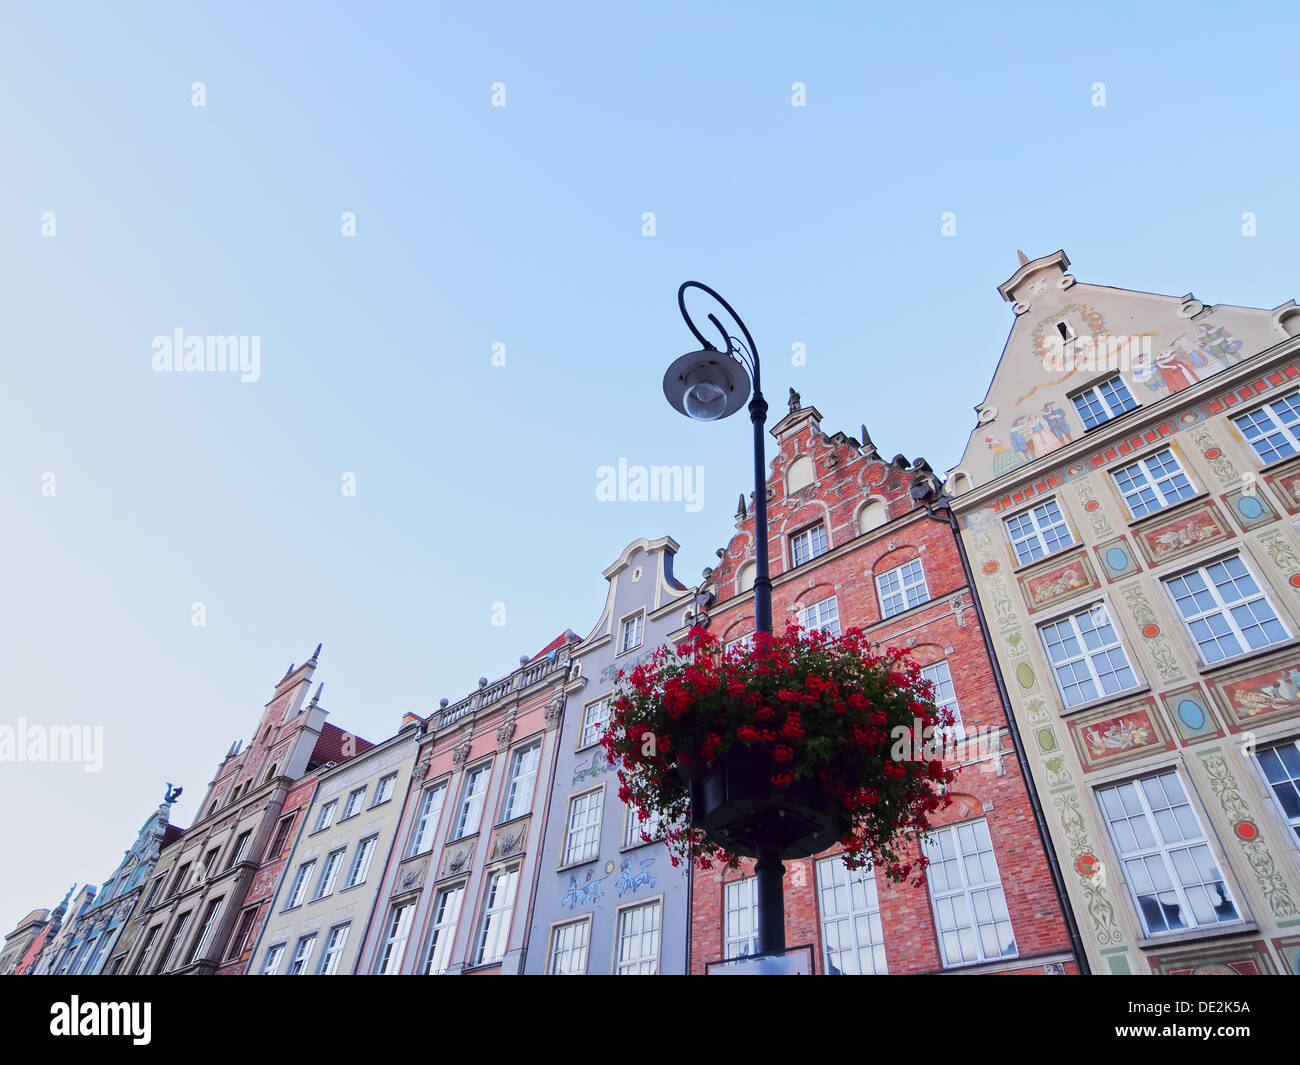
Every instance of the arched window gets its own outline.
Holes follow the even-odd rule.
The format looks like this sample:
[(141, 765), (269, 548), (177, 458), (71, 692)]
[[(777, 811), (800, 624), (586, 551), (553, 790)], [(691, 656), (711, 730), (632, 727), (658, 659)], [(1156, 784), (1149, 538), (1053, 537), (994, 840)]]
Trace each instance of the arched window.
[(756, 562), (751, 561), (744, 564), (739, 571), (737, 578), (737, 595), (753, 589), (756, 577)]
[(888, 519), (888, 515), (884, 503), (876, 499), (872, 499), (863, 505), (858, 514), (858, 527), (860, 533), (866, 533), (885, 524)]
[(786, 478), (786, 486), (787, 494), (793, 494), (813, 483), (815, 479), (815, 469), (813, 461), (807, 456), (799, 456), (790, 464)]

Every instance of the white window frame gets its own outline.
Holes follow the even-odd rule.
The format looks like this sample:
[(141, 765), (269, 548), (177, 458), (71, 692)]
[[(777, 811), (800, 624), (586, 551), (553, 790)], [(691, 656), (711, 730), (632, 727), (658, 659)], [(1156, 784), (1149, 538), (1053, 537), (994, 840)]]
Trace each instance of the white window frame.
[(278, 969), (287, 947), (287, 942), (270, 946), (265, 954), (261, 975), (278, 975)]
[(339, 967), (350, 933), (350, 921), (332, 926), (328, 930), (319, 970), (319, 975), (337, 975)]
[[(603, 815), (604, 785), (569, 796), (566, 808), (564, 843), (561, 853), (560, 869), (597, 859), (599, 854)], [(574, 823), (577, 816), (583, 817), (580, 822)]]
[(349, 792), (343, 811), (339, 819), (340, 823), (358, 815), (362, 808), (366, 791), (368, 786), (364, 785)]
[(727, 642), (724, 646), (724, 653), (729, 653), (738, 648), (748, 651), (752, 651), (754, 647), (756, 635), (756, 631), (752, 631), (742, 636)]
[(248, 849), (251, 842), (253, 830), (249, 829), (236, 838), (235, 845), (231, 857), (226, 865), (225, 870), (228, 871), (241, 861)]
[(724, 883), (724, 914), (723, 943), (725, 960), (751, 956), (758, 952), (758, 925), (757, 876), (749, 876)]
[[(642, 610), (621, 619), (619, 629), (619, 648), (617, 655), (625, 654), (643, 645), (644, 636), (645, 610)], [(630, 642), (629, 636), (634, 637), (634, 642)]]
[(209, 903), (200, 934), (191, 951), (187, 964), (193, 964), (201, 960), (210, 940), (216, 924), (217, 919), (223, 908), (224, 898), (219, 898)]
[[(1300, 453), (1300, 393), (1294, 390), (1250, 409), (1233, 415), (1231, 419), (1245, 442), (1249, 444), (1263, 466)], [(1297, 418), (1290, 421), (1283, 421), (1278, 406), (1284, 406), (1287, 412), (1297, 412)], [(1268, 419), (1267, 428), (1261, 423), (1260, 418)], [(1266, 444), (1265, 449), (1258, 446), (1261, 442)], [(1255, 436), (1247, 435), (1253, 428)]]
[[(895, 616), (929, 601), (930, 597), (923, 564), (920, 558), (913, 558), (876, 576), (875, 582), (883, 620)], [(885, 585), (889, 578), (896, 578), (898, 589), (887, 591)], [(917, 588), (921, 593), (920, 598), (913, 598)], [(891, 604), (897, 598), (899, 605)]]
[(376, 962), (375, 975), (398, 975), (401, 969), (416, 910), (415, 898), (394, 905), (389, 912), (384, 926), (386, 930)]
[(577, 750), (579, 751), (597, 744), (607, 727), (610, 715), (610, 696), (608, 695), (584, 705)]
[(374, 797), (369, 808), (374, 808), (391, 800), (394, 793), (399, 772), (395, 771), (384, 776), (378, 781)]
[[(648, 845), (663, 839), (664, 829), (661, 821), (656, 812), (651, 811), (651, 816), (644, 822), (640, 821), (634, 806), (629, 805), (625, 807), (626, 813), (626, 819), (623, 850)], [(641, 829), (643, 825), (652, 839), (648, 842), (641, 838)]]
[(184, 935), (188, 926), (188, 921), (193, 912), (189, 910), (178, 917), (165, 951), (158, 973), (164, 974), (170, 971), (172, 959), (182, 948)]
[(294, 954), (290, 962), (286, 975), (302, 975), (306, 974), (318, 937), (318, 932), (311, 932), (300, 937), (295, 947)]
[[(921, 841), (928, 860), (927, 880), (943, 968), (950, 968), (1018, 957), (1018, 949), (997, 861), (986, 819), (979, 818), (930, 831)], [(1000, 927), (1004, 925), (1011, 938), (1010, 950), (995, 952), (986, 946), (986, 930), (1001, 943)], [(979, 869), (979, 881), (972, 880), (972, 868)]]
[(949, 663), (946, 658), (937, 661), (921, 668), (921, 676), (932, 684), (935, 692), (934, 703), (939, 710), (949, 709), (953, 712), (954, 722), (951, 730), (945, 729), (936, 730), (938, 734), (960, 740), (964, 738), (965, 731)]
[[(532, 811), (537, 776), (540, 764), (542, 742), (539, 738), (515, 748), (510, 754), (510, 762), (505, 784), (500, 823), (504, 823), (526, 815)], [(531, 755), (531, 769), (520, 769)]]
[(800, 626), (808, 633), (823, 631), (833, 637), (839, 637), (841, 633), (837, 599), (835, 594), (796, 610)]
[[(1279, 613), (1245, 557), (1238, 553), (1207, 561), (1198, 567), (1162, 578), (1162, 582), (1189, 637), (1196, 646), (1203, 665), (1209, 665), (1281, 643), (1291, 637), (1290, 628)], [(1270, 619), (1261, 620), (1255, 607), (1260, 603), (1271, 613), (1273, 622), (1282, 630), (1282, 636), (1257, 645), (1250, 641), (1234, 611), (1246, 609), (1257, 624), (1250, 626), (1264, 633)], [(1196, 599), (1199, 594), (1207, 594), (1214, 603), (1214, 608), (1187, 613), (1174, 585), (1184, 581), (1183, 588), (1191, 593), (1191, 605), (1200, 606)], [(1255, 586), (1255, 592), (1230, 602), (1224, 597), (1223, 586), (1247, 579)], [(1209, 638), (1203, 640), (1197, 636), (1194, 626), (1203, 623), (1207, 629), (1214, 629), (1209, 619), (1218, 617), (1228, 629), (1228, 633), (1209, 631)], [(1230, 637), (1238, 645), (1235, 653), (1207, 656), (1207, 645), (1221, 651), (1220, 642)], [(1199, 592), (1190, 588), (1189, 579), (1194, 574), (1198, 576), (1203, 587)], [(1225, 581), (1221, 586), (1211, 571), (1220, 567)], [(1230, 571), (1234, 562), (1239, 564), (1245, 573), (1235, 574)]]
[[(1300, 740), (1290, 738), (1277, 742), (1273, 742), (1256, 750), (1254, 760), (1281, 818), (1291, 829), (1294, 835), (1300, 840)], [(1282, 794), (1293, 794), (1296, 814), (1289, 814), (1282, 800)], [(1286, 765), (1280, 752), (1287, 748), (1294, 752), (1293, 760), (1296, 764), (1290, 768)], [(1272, 755), (1276, 765), (1271, 760), (1266, 764), (1265, 755)]]
[[(1120, 374), (1115, 374), (1098, 381), (1070, 397), (1074, 407), (1086, 432), (1140, 406)], [(1104, 391), (1105, 386), (1119, 384), (1131, 406), (1116, 406)], [(1094, 406), (1101, 408), (1104, 417), (1096, 418), (1090, 422)], [(1091, 404), (1085, 397), (1091, 398)]]
[[(823, 961), (827, 975), (834, 968), (844, 975), (884, 975), (888, 973), (879, 896), (871, 864), (855, 870), (847, 870), (841, 856), (836, 855), (816, 861), (818, 911), (825, 954)], [(865, 952), (867, 965), (862, 964)]]
[[(1116, 855), (1141, 927), (1149, 938), (1206, 928), (1229, 926), (1243, 922), (1242, 912), (1200, 818), (1176, 769), (1171, 767), (1147, 775), (1096, 789), (1095, 796), (1102, 822), (1106, 825), (1109, 841)], [(1141, 901), (1143, 885), (1153, 889), (1152, 901), (1164, 911), (1171, 903), (1159, 895), (1173, 895), (1173, 905), (1193, 921), (1174, 927), (1165, 919), (1166, 928), (1152, 929)], [(1203, 893), (1205, 903), (1210, 901), (1208, 887), (1212, 883), (1220, 884), (1222, 900), (1234, 909), (1233, 918), (1202, 922), (1196, 915), (1189, 891)], [(1218, 879), (1187, 883), (1182, 875), (1190, 871), (1200, 876), (1204, 869), (1197, 870), (1198, 861), (1203, 866), (1206, 860)], [(1151, 842), (1140, 840), (1130, 825), (1140, 819)], [(1176, 826), (1181, 838), (1168, 843), (1164, 838), (1166, 830)], [(1156, 791), (1163, 818), (1155, 813), (1148, 791)], [(1150, 875), (1153, 870), (1161, 874), (1168, 887), (1158, 886)], [(1177, 800), (1170, 795), (1169, 781), (1176, 787)], [(1116, 829), (1122, 820), (1127, 835)], [(1181, 853), (1181, 860), (1173, 858), (1174, 853)], [(1133, 846), (1124, 846), (1130, 838)]]
[(592, 915), (587, 915), (576, 919), (556, 923), (552, 926), (549, 940), (546, 967), (546, 975), (587, 975), (592, 925)]
[(408, 849), (407, 857), (413, 857), (431, 850), (434, 844), (448, 790), (448, 781), (444, 779), (426, 788), (422, 794)]
[(134, 968), (133, 974), (148, 975), (146, 967), (151, 959), (152, 954), (161, 936), (163, 923), (154, 924), (146, 933), (145, 940), (139, 959)]
[(327, 897), (334, 892), (343, 863), (347, 847), (334, 849), (326, 855), (325, 862), (312, 901), (316, 901)]
[[(819, 521), (790, 535), (791, 564), (793, 569), (830, 552), (829, 540), (824, 521)], [(800, 557), (801, 549), (805, 557)], [(820, 531), (820, 539), (816, 534)]]
[[(615, 975), (659, 975), (663, 931), (663, 903), (662, 896), (618, 908), (615, 926)], [(651, 949), (647, 950), (647, 936)]]
[(328, 829), (333, 823), (334, 813), (338, 804), (338, 799), (333, 799), (323, 805), (319, 811), (317, 821), (313, 832), (319, 832)]
[[(473, 835), (479, 831), (487, 793), (490, 784), (493, 761), (489, 759), (467, 769), (462, 780), (460, 801), (458, 806), (456, 819), (452, 826), (452, 834), (447, 842), (452, 842)], [(476, 783), (481, 780), (483, 785), (475, 791)]]
[(435, 897), (432, 913), (432, 925), (424, 959), (424, 974), (429, 975), (438, 975), (446, 972), (451, 965), (451, 953), (453, 949), (467, 887), (466, 882), (462, 882), (441, 888)]
[[(1142, 688), (1143, 682), (1127, 653), (1123, 635), (1104, 602), (1097, 602), (1082, 610), (1043, 622), (1038, 625), (1038, 633), (1064, 708), (1069, 709)], [(1080, 653), (1057, 660), (1053, 651), (1048, 629), (1059, 635), (1062, 626), (1068, 626), (1069, 635), (1080, 649)], [(1108, 690), (1106, 678), (1114, 678), (1116, 684), (1123, 679), (1113, 657), (1117, 651), (1124, 668), (1133, 679), (1133, 684)], [(1067, 693), (1068, 686), (1082, 689), (1084, 679), (1096, 689), (1090, 697), (1072, 697)], [(1104, 675), (1097, 665), (1098, 658), (1110, 667)], [(1063, 673), (1067, 669), (1073, 685), (1063, 682)], [(1081, 664), (1087, 674), (1087, 678), (1081, 678), (1077, 667)], [(1105, 642), (1105, 630), (1109, 630), (1114, 638)], [(1062, 638), (1060, 645), (1062, 654), (1068, 654)], [(1087, 626), (1080, 623), (1079, 618), (1088, 618)], [(1090, 641), (1090, 637), (1096, 637), (1096, 647)]]
[(359, 841), (352, 865), (348, 880), (345, 884), (345, 888), (357, 886), (365, 882), (377, 846), (378, 834), (374, 834)]
[[(1172, 446), (1165, 446), (1110, 470), (1110, 476), (1132, 519), (1136, 520), (1169, 508), (1196, 495), (1198, 490)], [(1167, 457), (1176, 469), (1157, 472), (1152, 464)], [(1141, 497), (1148, 489), (1158, 502), (1155, 506), (1149, 503)], [(1121, 482), (1121, 475), (1131, 475), (1128, 489)], [(1186, 491), (1176, 483), (1180, 476), (1185, 483)], [(1141, 484), (1137, 483), (1135, 471), (1141, 474)], [(1166, 482), (1174, 491), (1168, 491), (1162, 482)], [(1137, 505), (1143, 507), (1139, 513)]]
[(520, 871), (519, 865), (508, 868), (497, 870), (490, 874), (484, 890), (482, 914), (475, 943), (474, 966), (497, 964), (502, 961), (509, 948), (509, 936)]
[[(1054, 498), (1006, 517), (1004, 526), (1018, 565), (1025, 565), (1078, 545), (1061, 509), (1059, 500)], [(1027, 531), (1023, 526), (1018, 530), (1012, 524), (1029, 522)], [(1055, 517), (1045, 514), (1050, 509), (1055, 511)], [(1049, 541), (1056, 541), (1053, 547)]]
[(306, 897), (307, 889), (310, 878), (317, 864), (317, 860), (313, 858), (299, 864), (293, 881), (282, 912), (293, 909), (301, 905)]

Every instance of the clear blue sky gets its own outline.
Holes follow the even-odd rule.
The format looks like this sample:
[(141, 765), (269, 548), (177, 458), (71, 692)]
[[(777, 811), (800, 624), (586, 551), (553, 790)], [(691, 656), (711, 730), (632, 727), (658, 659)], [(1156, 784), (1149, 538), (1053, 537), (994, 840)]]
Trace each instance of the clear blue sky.
[[(0, 340), (3, 344), (0, 722), (103, 726), (104, 768), (0, 763), (0, 924), (109, 874), (170, 780), (187, 788), (176, 818), (188, 825), (223, 752), (250, 732), (277, 678), (324, 640), (319, 677), (334, 723), (380, 741), (408, 709), (422, 714), (505, 672), (568, 626), (585, 636), (605, 599), (601, 571), (632, 538), (672, 534), (682, 545), (678, 573), (691, 581), (730, 535), (737, 494), (751, 491), (747, 421), (693, 425), (667, 407), (660, 381), (670, 359), (694, 346), (674, 306), (677, 284), (692, 277), (718, 288), (741, 312), (759, 344), (775, 414), (793, 384), (833, 431), (866, 425), (880, 448), (948, 467), (958, 460), (1012, 319), (994, 288), (1015, 270), (1017, 247), (1034, 257), (1064, 246), (1080, 280), (1269, 308), (1297, 295), (1295, 15), (1290, 5), (1019, 5), (1000, 14), (981, 6), (727, 4), (223, 5), (5, 5), (0, 11)], [(185, 333), (259, 336), (261, 380), (152, 371), (153, 337)], [(597, 502), (595, 468), (618, 462), (704, 467), (704, 505)], [(356, 237), (340, 235), (342, 212), (356, 213)], [(1244, 211), (1256, 213), (1258, 236), (1240, 235)], [(956, 213), (956, 237), (940, 236), (943, 212)], [(791, 106), (792, 83), (806, 83), (806, 107)], [(206, 627), (191, 625), (191, 603), (206, 604)], [(506, 84), (506, 107), (491, 106), (492, 83)], [(1092, 107), (1093, 82), (1106, 83), (1106, 107)], [(642, 237), (642, 213), (655, 212), (656, 235)], [(806, 345), (807, 366), (790, 365), (794, 343)]]

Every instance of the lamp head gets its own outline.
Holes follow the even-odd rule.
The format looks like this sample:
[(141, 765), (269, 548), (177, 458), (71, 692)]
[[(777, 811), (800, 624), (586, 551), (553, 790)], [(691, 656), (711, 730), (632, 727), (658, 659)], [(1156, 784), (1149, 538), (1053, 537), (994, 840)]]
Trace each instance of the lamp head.
[(744, 405), (750, 395), (750, 379), (745, 367), (730, 354), (711, 349), (704, 349), (683, 355), (672, 363), (665, 375), (663, 385), (665, 396), (677, 411), (695, 420), (710, 421), (724, 418), (734, 413)]

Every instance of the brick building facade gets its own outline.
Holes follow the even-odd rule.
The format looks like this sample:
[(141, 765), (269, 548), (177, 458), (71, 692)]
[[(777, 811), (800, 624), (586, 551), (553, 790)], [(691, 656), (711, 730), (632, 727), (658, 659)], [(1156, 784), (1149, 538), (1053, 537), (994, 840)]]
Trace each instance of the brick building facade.
[[(931, 515), (911, 494), (937, 496), (938, 483), (922, 460), (881, 458), (870, 441), (823, 433), (816, 408), (802, 408), (792, 392), (789, 413), (770, 431), (780, 445), (767, 484), (774, 629), (796, 617), (805, 628), (862, 629), (881, 645), (906, 647), (935, 684), (940, 701), (955, 706), (967, 744), (959, 747), (961, 770), (951, 789), (954, 804), (933, 817), (929, 886), (896, 886), (869, 871), (848, 872), (834, 849), (819, 857), (785, 863), (786, 940), (790, 947), (812, 946), (816, 973), (1077, 972), (1066, 922), (1039, 834), (952, 526), (943, 511)], [(695, 869), (692, 891), (691, 972), (704, 973), (707, 964), (756, 950), (756, 902), (751, 861), (734, 874)], [(717, 600), (709, 612), (710, 630), (728, 645), (752, 635), (755, 522), (742, 500), (736, 531), (711, 577)]]

